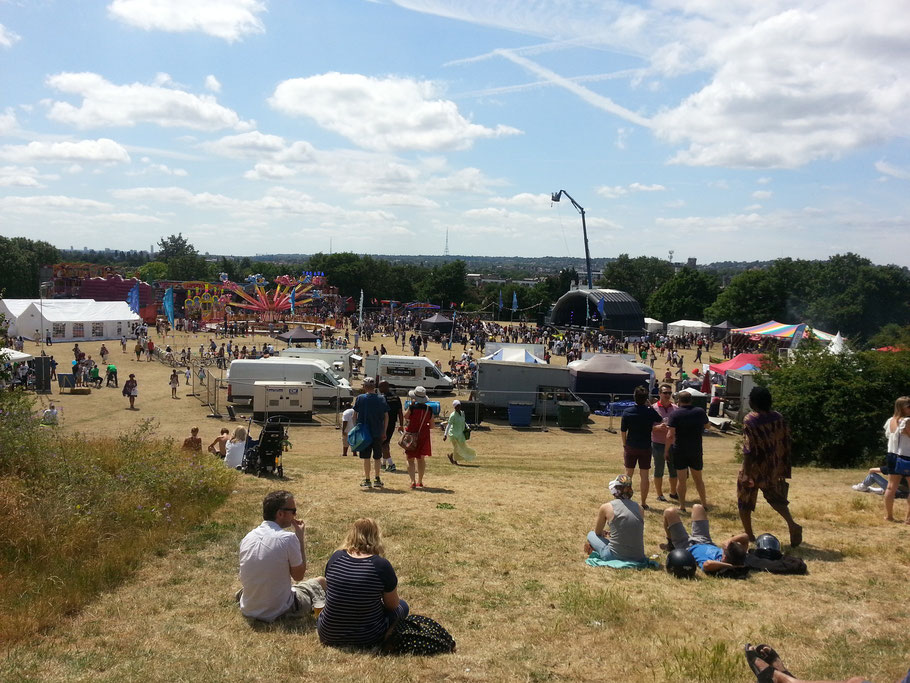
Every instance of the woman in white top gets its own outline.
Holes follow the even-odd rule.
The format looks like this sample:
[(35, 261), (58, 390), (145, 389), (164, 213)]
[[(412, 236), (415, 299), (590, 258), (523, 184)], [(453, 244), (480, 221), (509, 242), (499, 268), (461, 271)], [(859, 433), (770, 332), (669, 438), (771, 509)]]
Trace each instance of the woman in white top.
[(225, 465), (230, 468), (236, 468), (241, 466), (245, 449), (247, 435), (246, 430), (242, 427), (237, 427), (234, 432), (233, 436), (226, 445)]
[[(888, 472), (888, 484), (884, 496), (885, 512), (887, 521), (894, 521), (893, 508), (895, 498), (902, 475), (895, 473), (898, 457), (910, 458), (910, 397), (902, 396), (896, 400), (894, 414), (885, 422), (884, 429), (888, 444), (887, 464)], [(910, 498), (908, 498), (908, 508), (905, 523), (910, 525)]]

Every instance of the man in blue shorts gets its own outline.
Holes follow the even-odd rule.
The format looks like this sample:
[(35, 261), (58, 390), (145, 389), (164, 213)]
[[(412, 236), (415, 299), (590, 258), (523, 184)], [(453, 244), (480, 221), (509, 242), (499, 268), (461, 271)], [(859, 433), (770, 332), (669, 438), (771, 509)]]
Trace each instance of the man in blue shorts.
[(671, 507), (664, 511), (664, 525), (668, 541), (667, 545), (661, 547), (668, 550), (680, 548), (689, 550), (704, 573), (714, 573), (732, 567), (744, 567), (749, 542), (748, 535), (744, 533), (733, 536), (719, 545), (715, 544), (711, 538), (707, 514), (703, 505), (695, 504), (692, 508), (692, 517), (691, 534), (687, 533), (677, 508)]
[(380, 477), (380, 469), (383, 452), (382, 448), (388, 425), (388, 406), (385, 399), (380, 395), (376, 393), (376, 386), (374, 377), (367, 376), (363, 380), (363, 393), (358, 396), (354, 404), (354, 424), (364, 424), (368, 429), (372, 439), (358, 454), (363, 463), (364, 478), (361, 484), (361, 488), (371, 488), (370, 475), (370, 458), (374, 464), (375, 476), (372, 486), (381, 488), (383, 483)]

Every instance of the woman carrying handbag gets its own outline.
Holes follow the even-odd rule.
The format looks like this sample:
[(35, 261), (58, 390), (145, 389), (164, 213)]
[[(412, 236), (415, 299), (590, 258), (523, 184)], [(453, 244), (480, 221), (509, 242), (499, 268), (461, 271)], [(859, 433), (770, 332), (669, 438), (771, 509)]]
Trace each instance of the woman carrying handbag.
[(409, 392), (410, 404), (404, 413), (405, 425), (405, 431), (399, 443), (405, 451), (408, 464), (408, 473), (411, 480), (411, 489), (424, 488), (423, 479), (425, 469), (425, 458), (431, 456), (431, 440), (430, 435), (432, 427), (433, 415), (432, 409), (427, 405), (427, 395), (425, 387), (419, 386)]

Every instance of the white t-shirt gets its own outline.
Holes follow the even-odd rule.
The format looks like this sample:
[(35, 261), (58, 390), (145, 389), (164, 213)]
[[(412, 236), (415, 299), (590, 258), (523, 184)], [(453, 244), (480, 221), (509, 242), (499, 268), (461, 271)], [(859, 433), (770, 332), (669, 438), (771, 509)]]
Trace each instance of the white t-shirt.
[(342, 426), (343, 430), (348, 431), (354, 426), (354, 418), (355, 412), (353, 408), (347, 408), (342, 414)]
[(238, 442), (228, 441), (226, 445), (226, 454), (224, 462), (225, 465), (230, 468), (234, 468), (239, 467), (242, 463), (245, 447), (245, 439), (244, 441)]
[(248, 533), (241, 542), (239, 549), (240, 578), (243, 588), (240, 603), (241, 612), (245, 616), (268, 622), (272, 622), (293, 607), (293, 596), (290, 569), (303, 563), (299, 540), (294, 533), (282, 530), (274, 521), (263, 521), (261, 525)]
[(905, 456), (910, 455), (910, 438), (905, 434), (901, 433), (905, 428), (909, 418), (902, 418), (898, 420), (897, 429), (891, 432), (891, 417), (884, 424), (884, 430), (888, 442), (887, 447), (887, 452)]

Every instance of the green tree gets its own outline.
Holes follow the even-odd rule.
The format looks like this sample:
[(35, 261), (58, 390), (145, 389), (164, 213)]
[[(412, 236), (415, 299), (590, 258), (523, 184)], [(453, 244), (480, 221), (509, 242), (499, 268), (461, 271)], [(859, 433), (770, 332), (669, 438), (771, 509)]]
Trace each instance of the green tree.
[(168, 271), (168, 265), (160, 261), (151, 261), (139, 267), (138, 272), (139, 279), (148, 283), (153, 283), (157, 281), (167, 279)]
[(772, 390), (775, 408), (787, 418), (792, 432), (794, 463), (831, 467), (851, 467), (879, 461), (885, 447), (881, 426), (885, 418), (892, 413), (896, 387), (910, 387), (910, 353), (865, 352), (835, 355), (818, 348), (805, 350), (801, 348), (792, 361), (768, 370), (760, 379)]
[(197, 255), (197, 251), (193, 245), (189, 243), (187, 239), (182, 237), (182, 232), (165, 238), (161, 238), (158, 243), (160, 249), (157, 255), (158, 260), (168, 263), (173, 259), (188, 256), (193, 256)]
[(167, 264), (167, 279), (187, 281), (194, 280), (209, 280), (213, 279), (213, 274), (210, 266), (203, 257), (193, 254), (186, 254), (181, 256), (175, 256), (170, 259)]
[(40, 267), (57, 263), (60, 259), (60, 251), (47, 242), (35, 241), (21, 237), (7, 238), (0, 236), (0, 250), (3, 266), (0, 270), (0, 290), (4, 291), (7, 298), (37, 298), (39, 294)]
[(715, 324), (727, 320), (738, 326), (746, 326), (758, 324), (774, 319), (779, 321), (786, 317), (788, 292), (785, 284), (770, 270), (750, 270), (736, 275), (706, 310), (704, 314), (707, 321)]
[(869, 346), (874, 349), (888, 346), (905, 350), (910, 352), (910, 325), (899, 325), (895, 323), (889, 323), (883, 327), (869, 339)]
[(615, 289), (627, 292), (635, 298), (641, 305), (647, 303), (652, 295), (666, 282), (674, 276), (674, 268), (672, 264), (662, 259), (653, 257), (642, 257), (630, 258), (628, 254), (622, 254), (604, 267), (603, 274), (596, 284), (600, 287)]
[(467, 270), (464, 261), (457, 260), (440, 266), (435, 266), (426, 273), (417, 288), (417, 297), (423, 301), (439, 304), (447, 308), (451, 302), (459, 303), (464, 300), (467, 285), (466, 278)]
[(681, 319), (701, 319), (704, 315), (705, 309), (714, 302), (717, 297), (719, 286), (716, 278), (711, 274), (686, 267), (684, 267), (662, 285), (658, 289), (649, 299), (647, 305), (647, 315), (665, 322), (669, 322)]

